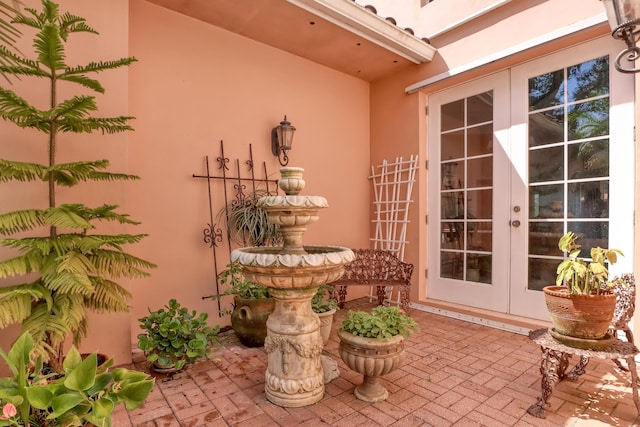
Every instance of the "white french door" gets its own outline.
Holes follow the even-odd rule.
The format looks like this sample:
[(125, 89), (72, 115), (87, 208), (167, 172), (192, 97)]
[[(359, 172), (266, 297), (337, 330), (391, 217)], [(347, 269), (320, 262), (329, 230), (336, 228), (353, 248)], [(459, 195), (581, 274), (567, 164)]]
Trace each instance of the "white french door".
[(618, 47), (610, 38), (602, 38), (429, 96), (429, 175), (428, 196), (429, 232), (427, 297), (499, 312), (548, 320), (541, 289), (555, 281), (555, 268), (563, 255), (557, 248), (557, 238), (570, 229), (578, 234), (586, 257), (592, 245), (621, 248), (626, 256), (612, 268), (612, 273), (632, 271), (634, 179), (633, 125), (633, 78), (614, 70), (611, 59)]

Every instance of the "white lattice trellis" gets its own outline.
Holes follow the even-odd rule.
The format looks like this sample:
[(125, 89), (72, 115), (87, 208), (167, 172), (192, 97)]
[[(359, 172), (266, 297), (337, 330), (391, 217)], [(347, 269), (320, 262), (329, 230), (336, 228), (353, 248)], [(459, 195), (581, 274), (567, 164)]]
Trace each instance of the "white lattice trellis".
[[(408, 214), (411, 201), (411, 194), (416, 172), (418, 165), (418, 155), (411, 155), (410, 160), (404, 160), (403, 157), (396, 158), (394, 162), (383, 161), (381, 165), (371, 166), (371, 176), (375, 197), (374, 203), (375, 217), (372, 221), (375, 225), (375, 236), (371, 239), (374, 244), (374, 249), (389, 250), (401, 260), (404, 260), (404, 250), (407, 242), (406, 228), (409, 221)], [(391, 302), (391, 289), (387, 289), (387, 301)], [(370, 300), (374, 295), (374, 290), (370, 289)], [(396, 302), (399, 303), (399, 294)]]

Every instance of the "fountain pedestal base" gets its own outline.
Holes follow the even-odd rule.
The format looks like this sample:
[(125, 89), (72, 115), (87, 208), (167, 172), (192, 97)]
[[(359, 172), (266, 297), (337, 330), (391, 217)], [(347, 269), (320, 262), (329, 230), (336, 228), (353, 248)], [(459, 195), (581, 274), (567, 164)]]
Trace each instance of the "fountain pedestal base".
[(284, 407), (298, 407), (314, 404), (324, 397), (324, 372), (320, 356), (323, 348), (323, 343), (319, 328), (319, 317), (311, 310), (311, 299), (317, 290), (316, 286), (308, 288), (298, 289), (270, 289), (271, 294), (276, 300), (275, 309), (267, 321), (267, 335), (264, 348), (268, 356), (268, 366), (265, 375), (265, 393), (268, 400), (276, 405)]

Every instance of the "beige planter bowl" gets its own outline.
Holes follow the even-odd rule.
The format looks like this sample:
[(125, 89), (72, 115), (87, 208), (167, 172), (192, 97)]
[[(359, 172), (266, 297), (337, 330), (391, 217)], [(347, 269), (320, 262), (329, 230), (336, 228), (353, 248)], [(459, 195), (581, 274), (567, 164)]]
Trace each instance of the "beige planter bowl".
[(388, 390), (378, 382), (379, 377), (389, 373), (400, 367), (405, 358), (404, 344), (405, 338), (400, 335), (387, 339), (379, 340), (375, 338), (364, 338), (339, 330), (338, 335), (340, 339), (339, 352), (341, 358), (348, 367), (364, 376), (363, 383), (355, 388), (354, 393), (357, 398), (363, 401), (371, 403), (382, 401), (388, 398)]

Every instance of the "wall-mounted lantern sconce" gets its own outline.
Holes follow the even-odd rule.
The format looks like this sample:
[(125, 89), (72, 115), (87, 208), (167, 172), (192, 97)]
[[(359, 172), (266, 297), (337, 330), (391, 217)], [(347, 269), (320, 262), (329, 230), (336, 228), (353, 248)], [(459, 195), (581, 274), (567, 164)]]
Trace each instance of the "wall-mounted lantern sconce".
[(296, 129), (287, 119), (286, 114), (283, 121), (281, 121), (279, 125), (272, 129), (271, 136), (272, 153), (277, 156), (279, 161), (282, 166), (286, 166), (289, 160), (287, 153), (292, 147), (293, 136)]
[[(640, 23), (640, 0), (602, 0), (605, 8), (608, 19), (612, 32), (612, 37), (625, 41), (627, 48), (620, 52), (615, 59), (615, 68), (619, 71), (625, 73), (634, 73), (640, 71), (635, 65), (635, 61), (640, 57), (640, 48), (636, 46), (637, 38), (640, 28), (636, 28)], [(626, 64), (621, 64), (623, 57)]]

